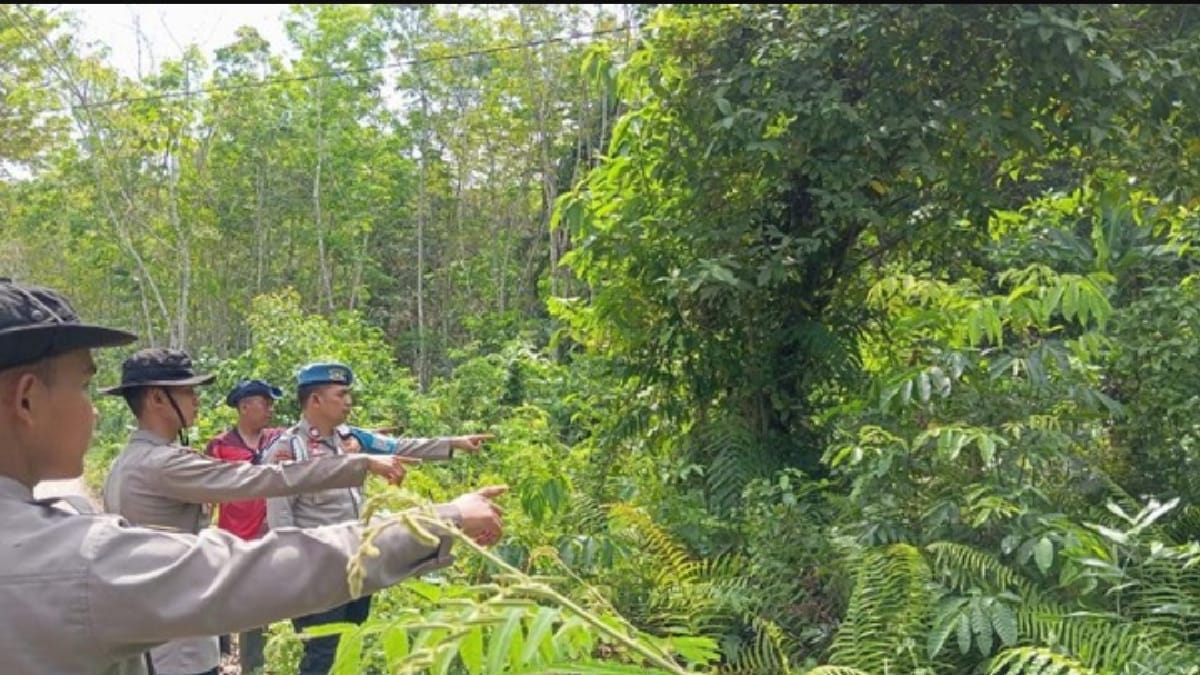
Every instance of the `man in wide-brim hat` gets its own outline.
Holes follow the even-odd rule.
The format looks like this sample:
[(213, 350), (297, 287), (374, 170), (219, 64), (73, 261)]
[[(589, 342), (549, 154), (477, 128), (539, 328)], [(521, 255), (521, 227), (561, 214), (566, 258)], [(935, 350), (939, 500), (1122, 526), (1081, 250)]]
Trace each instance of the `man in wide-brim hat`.
[(88, 391), (96, 367), (90, 350), (133, 342), (132, 333), (84, 324), (61, 292), (0, 278), (0, 522), (5, 534), (0, 540), (0, 640), (5, 673), (68, 673), (76, 675), (148, 674), (145, 649), (172, 638), (233, 631), (327, 608), (451, 562), (452, 524), (484, 546), (496, 543), (503, 523), (491, 500), (504, 492), (503, 486), (488, 487), (434, 507), (433, 541), (402, 526), (383, 527), (370, 540), (378, 555), (365, 560), (363, 588), (352, 592), (345, 571), (364, 541), (363, 525), (343, 522), (315, 530), (278, 530), (252, 543), (214, 529), (199, 536), (131, 526), (116, 515), (72, 513), (32, 496), (32, 487), (41, 481), (79, 477), (97, 414)]
[[(403, 476), (398, 459), (366, 455), (342, 455), (308, 463), (257, 465), (227, 463), (214, 460), (171, 440), (193, 424), (199, 406), (197, 386), (212, 383), (214, 376), (196, 373), (188, 353), (173, 349), (147, 347), (124, 360), (120, 384), (102, 389), (103, 393), (124, 397), (139, 426), (110, 468), (103, 494), (105, 510), (122, 515), (133, 524), (197, 534), (206, 523), (206, 504), (361, 486), (369, 472), (395, 482)], [(220, 658), (217, 636), (176, 640), (151, 651), (157, 675), (216, 674)]]

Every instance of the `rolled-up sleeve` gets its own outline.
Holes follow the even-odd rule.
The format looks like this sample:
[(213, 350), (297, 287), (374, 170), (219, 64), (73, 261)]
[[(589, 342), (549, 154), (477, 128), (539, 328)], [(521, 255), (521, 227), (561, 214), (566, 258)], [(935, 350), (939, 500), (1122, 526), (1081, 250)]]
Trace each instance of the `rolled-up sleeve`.
[[(88, 564), (86, 591), (90, 625), (97, 642), (110, 648), (112, 656), (123, 656), (154, 643), (181, 637), (236, 632), (324, 610), (352, 599), (346, 567), (361, 545), (364, 529), (358, 522), (312, 528), (274, 530), (258, 541), (247, 542), (220, 530), (209, 529), (197, 536), (173, 534), (144, 528), (128, 527), (108, 519), (95, 521), (85, 540), (84, 551)], [(362, 594), (371, 593), (421, 572), (451, 564), (451, 535), (441, 527), (430, 528), (436, 540), (425, 544), (404, 525), (395, 519), (383, 526), (373, 541), (381, 554), (365, 560)], [(459, 515), (453, 505), (442, 505), (436, 513), (441, 520), (459, 524)]]
[(398, 455), (431, 460), (447, 460), (453, 457), (450, 437), (420, 438), (392, 437), (355, 427), (348, 427), (348, 433), (357, 439), (364, 452), (369, 454)]
[(443, 437), (435, 438), (397, 438), (394, 454), (422, 459), (439, 460), (447, 460), (452, 458), (453, 451), (450, 445), (450, 438)]
[(283, 496), (328, 489), (360, 486), (366, 477), (369, 459), (364, 456), (351, 455), (326, 457), (307, 462), (278, 464), (270, 463), (258, 464), (220, 462), (183, 448), (177, 448), (172, 452), (164, 453), (157, 465), (158, 488), (162, 494), (189, 503), (223, 502), (247, 499)]

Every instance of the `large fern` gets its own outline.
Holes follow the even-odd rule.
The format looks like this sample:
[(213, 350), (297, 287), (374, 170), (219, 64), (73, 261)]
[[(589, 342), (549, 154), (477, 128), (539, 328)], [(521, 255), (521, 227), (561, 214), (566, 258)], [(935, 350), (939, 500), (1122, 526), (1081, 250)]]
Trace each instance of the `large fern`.
[(1189, 504), (1178, 508), (1173, 515), (1165, 519), (1164, 528), (1175, 543), (1183, 543), (1200, 539), (1200, 506)]
[(1088, 668), (1074, 659), (1045, 647), (1023, 646), (1003, 651), (991, 660), (987, 675), (1100, 675), (1095, 671)]
[(909, 544), (895, 544), (885, 548), (866, 550), (858, 561), (855, 584), (846, 618), (835, 637), (830, 658), (834, 664), (879, 672), (911, 672), (930, 665), (924, 649), (925, 637), (931, 622), (930, 570), (920, 551)]
[(1200, 567), (1187, 567), (1174, 560), (1150, 559), (1130, 571), (1129, 575), (1138, 579), (1125, 593), (1130, 598), (1127, 612), (1144, 625), (1152, 626), (1163, 635), (1179, 642), (1191, 642), (1200, 635)]
[(728, 663), (719, 670), (724, 675), (785, 675), (792, 672), (787, 654), (789, 650), (786, 645), (788, 638), (779, 626), (768, 620), (758, 617), (746, 617), (746, 622), (751, 632), (751, 638), (730, 644), (724, 654)]
[(712, 617), (713, 598), (703, 586), (701, 575), (702, 567), (674, 537), (659, 526), (642, 510), (627, 504), (616, 504), (610, 507), (611, 524), (616, 535), (628, 539), (633, 546), (634, 557), (630, 574), (639, 577), (637, 596), (625, 610), (637, 626), (654, 633), (665, 634), (686, 626), (687, 632), (693, 633), (710, 622)]
[(1015, 572), (992, 555), (963, 544), (952, 542), (935, 542), (924, 547), (930, 557), (930, 566), (935, 578), (952, 590), (959, 592), (969, 592), (973, 587), (984, 588), (995, 592), (1010, 591), (1026, 597), (1034, 593), (1034, 587), (1030, 581)]
[(705, 497), (710, 511), (719, 514), (727, 514), (741, 503), (742, 492), (752, 480), (769, 476), (780, 468), (778, 454), (771, 448), (765, 447), (750, 431), (743, 420), (722, 416), (697, 425), (689, 435), (683, 457), (684, 461), (705, 467), (703, 475)]
[(1126, 620), (1116, 615), (1074, 612), (1058, 604), (1028, 598), (1018, 609), (1018, 619), (1021, 641), (1035, 645), (1053, 645), (1075, 657), (1081, 664), (1098, 671), (1120, 673), (1154, 673), (1161, 675), (1188, 671), (1191, 666), (1200, 664), (1196, 649), (1149, 624)]

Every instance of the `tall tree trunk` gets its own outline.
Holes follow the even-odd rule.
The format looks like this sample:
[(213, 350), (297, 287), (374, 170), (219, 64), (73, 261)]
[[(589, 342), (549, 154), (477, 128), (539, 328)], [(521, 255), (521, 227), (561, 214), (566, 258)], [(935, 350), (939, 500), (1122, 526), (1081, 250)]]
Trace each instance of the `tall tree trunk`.
[[(176, 307), (176, 316), (170, 342), (172, 347), (183, 350), (187, 350), (189, 326), (188, 322), (190, 287), (192, 271), (190, 252), (190, 229), (181, 222), (179, 211), (179, 199), (178, 184), (180, 177), (180, 162), (175, 152), (168, 151), (165, 158), (167, 176), (168, 198), (168, 217), (172, 228), (176, 235), (176, 261), (179, 271), (179, 286)], [(169, 144), (178, 146), (177, 138)]]
[(320, 276), (319, 285), (319, 300), (324, 299), (328, 312), (334, 312), (334, 304), (330, 266), (326, 246), (323, 215), (321, 205), (321, 180), (325, 148), (325, 140), (323, 127), (321, 85), (319, 80), (316, 85), (316, 101), (317, 109), (316, 132), (316, 159), (314, 171), (312, 190), (312, 201), (317, 238)]
[(371, 228), (363, 227), (362, 241), (359, 253), (356, 257), (353, 272), (347, 308), (350, 310), (355, 310), (359, 297), (359, 292), (362, 282), (363, 273), (366, 261), (370, 255)]
[(424, 238), (429, 212), (428, 177), (428, 168), (430, 151), (429, 134), (429, 102), (424, 80), (419, 78), (420, 100), (426, 128), (421, 130), (420, 153), (420, 163), (418, 185), (417, 252), (417, 270), (416, 275), (417, 297), (417, 367), (418, 383), (422, 394), (427, 390), (431, 379), (425, 330), (425, 296), (424, 287), (425, 265), (425, 245)]
[[(543, 203), (541, 227), (549, 239), (550, 271), (550, 292), (553, 297), (559, 295), (559, 287), (562, 274), (559, 268), (559, 260), (567, 245), (567, 232), (566, 228), (550, 229), (551, 215), (557, 195), (557, 175), (551, 159), (551, 144), (547, 126), (547, 100), (544, 69), (538, 66), (536, 77), (534, 73), (535, 65), (532, 59), (530, 50), (523, 50), (527, 76), (533, 77), (539, 154), (541, 162), (541, 180)], [(526, 39), (532, 39), (526, 19), (524, 8), (520, 12), (520, 20)]]
[(265, 270), (267, 243), (267, 233), (264, 221), (265, 213), (266, 185), (266, 165), (265, 161), (259, 161), (255, 178), (256, 190), (255, 213), (254, 217), (255, 237), (255, 266), (254, 295), (256, 296), (262, 293)]

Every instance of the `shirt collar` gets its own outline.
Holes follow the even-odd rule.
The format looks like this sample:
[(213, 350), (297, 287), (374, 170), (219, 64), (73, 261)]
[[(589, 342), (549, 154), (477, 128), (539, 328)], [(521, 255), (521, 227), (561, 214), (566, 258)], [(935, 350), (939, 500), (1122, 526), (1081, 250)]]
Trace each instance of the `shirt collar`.
[(334, 433), (327, 436), (311, 436), (314, 428), (303, 416), (295, 428), (297, 435), (305, 439), (311, 439), (318, 438), (319, 440), (336, 449), (338, 446)]
[(163, 438), (151, 431), (144, 429), (138, 429), (131, 435), (130, 443), (138, 442), (142, 442), (158, 446), (164, 446), (171, 445), (172, 441)]
[(263, 429), (260, 433), (258, 448), (253, 448), (248, 445), (236, 425), (218, 436), (217, 441), (223, 444), (253, 451), (256, 450), (265, 450), (278, 438), (285, 428), (277, 427), (268, 427)]

